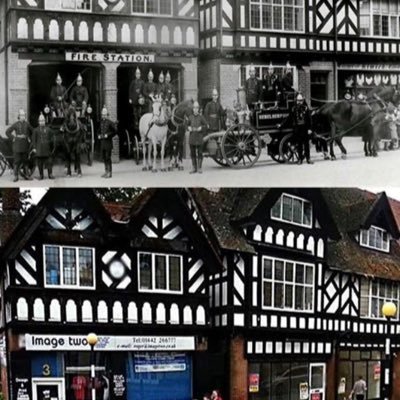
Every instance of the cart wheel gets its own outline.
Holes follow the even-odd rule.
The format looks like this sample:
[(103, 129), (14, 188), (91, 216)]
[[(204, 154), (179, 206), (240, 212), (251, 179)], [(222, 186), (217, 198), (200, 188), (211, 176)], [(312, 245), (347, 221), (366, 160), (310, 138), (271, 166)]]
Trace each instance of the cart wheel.
[(257, 162), (260, 156), (262, 148), (261, 140), (259, 134), (252, 126), (245, 124), (238, 124), (231, 127), (227, 130), (222, 138), (221, 147), (222, 157), (229, 167), (240, 169), (241, 168), (250, 168)]
[(3, 154), (0, 153), (0, 178), (3, 175), (6, 169), (7, 163), (6, 159), (4, 158)]
[(274, 139), (268, 146), (268, 152), (272, 159), (277, 162), (280, 163), (285, 163), (285, 159), (283, 158), (282, 157), (279, 150), (280, 144), (279, 140), (278, 139)]
[(279, 152), (280, 158), (283, 160), (280, 162), (289, 163), (294, 163), (298, 161), (299, 159), (297, 144), (294, 138), (294, 137), (293, 133), (288, 133), (290, 134), (285, 135), (282, 139), (279, 146)]
[(212, 156), (212, 159), (219, 165), (224, 167), (228, 167), (229, 166), (228, 164), (222, 156), (219, 156), (215, 155), (217, 156)]
[(140, 163), (140, 145), (138, 139), (135, 134), (132, 144), (132, 155), (136, 165), (139, 165)]
[(129, 133), (127, 129), (125, 129), (125, 136), (127, 149), (127, 153), (126, 155), (128, 159), (131, 158), (132, 154), (132, 144)]

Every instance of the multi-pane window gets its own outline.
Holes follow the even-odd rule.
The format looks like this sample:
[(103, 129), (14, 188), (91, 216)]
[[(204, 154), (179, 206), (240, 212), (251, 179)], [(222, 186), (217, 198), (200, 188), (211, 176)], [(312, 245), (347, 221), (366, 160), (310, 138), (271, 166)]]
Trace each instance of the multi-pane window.
[(282, 194), (281, 196), (271, 209), (271, 218), (307, 227), (312, 227), (312, 204), (308, 201), (298, 197), (291, 195), (286, 194)]
[(172, 0), (132, 0), (132, 9), (133, 13), (147, 14), (168, 15), (172, 15)]
[(304, 0), (250, 0), (250, 25), (252, 29), (257, 29), (281, 31), (304, 32)]
[(52, 10), (69, 11), (90, 11), (91, 9), (91, 1), (93, 0), (45, 0), (45, 8), (48, 9)]
[(177, 255), (172, 255), (140, 252), (138, 255), (139, 281), (139, 287), (141, 291), (167, 292), (176, 293), (182, 293), (182, 257)]
[(372, 226), (367, 230), (360, 230), (360, 244), (363, 246), (383, 251), (389, 252), (389, 236), (386, 230), (373, 226)]
[(87, 288), (94, 288), (94, 249), (90, 248), (85, 248), (64, 246), (44, 245), (44, 262), (46, 278), (46, 286), (74, 287)]
[(361, 35), (370, 36), (392, 37), (396, 38), (400, 37), (400, 0), (365, 0), (361, 2), (360, 17), (360, 29)]
[(393, 302), (397, 307), (397, 313), (395, 318), (398, 319), (399, 315), (399, 288), (398, 284), (389, 282), (375, 281), (363, 278), (361, 284), (361, 317), (380, 318), (384, 318), (381, 311), (384, 303), (389, 302)]
[(263, 257), (263, 275), (262, 279), (263, 289), (263, 307), (290, 310), (313, 311), (314, 285), (314, 265), (301, 263), (286, 260)]

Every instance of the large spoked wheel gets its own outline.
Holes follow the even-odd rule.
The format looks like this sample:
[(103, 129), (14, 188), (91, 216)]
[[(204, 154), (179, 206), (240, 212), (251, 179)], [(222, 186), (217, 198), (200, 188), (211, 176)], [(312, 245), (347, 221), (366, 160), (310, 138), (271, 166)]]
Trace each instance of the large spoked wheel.
[(0, 178), (4, 173), (5, 171), (7, 166), (7, 162), (3, 154), (0, 153)]
[(223, 158), (229, 167), (238, 169), (243, 168), (250, 168), (257, 162), (260, 156), (262, 148), (261, 140), (259, 134), (252, 126), (245, 124), (238, 124), (229, 128), (223, 136), (221, 144), (221, 150)]
[(279, 140), (275, 138), (269, 145), (268, 143), (268, 152), (272, 159), (276, 162), (281, 163), (285, 163), (285, 159), (281, 156), (280, 149), (280, 144)]
[(293, 133), (289, 133), (291, 134), (288, 134), (283, 137), (279, 146), (279, 151), (280, 157), (283, 163), (294, 163), (298, 162), (299, 158), (298, 149), (298, 145)]
[(133, 158), (137, 166), (140, 162), (140, 145), (137, 137), (135, 135), (132, 142), (132, 152)]
[(216, 156), (212, 156), (212, 159), (219, 165), (223, 167), (227, 167), (229, 166), (228, 164), (222, 156), (223, 155), (214, 155)]

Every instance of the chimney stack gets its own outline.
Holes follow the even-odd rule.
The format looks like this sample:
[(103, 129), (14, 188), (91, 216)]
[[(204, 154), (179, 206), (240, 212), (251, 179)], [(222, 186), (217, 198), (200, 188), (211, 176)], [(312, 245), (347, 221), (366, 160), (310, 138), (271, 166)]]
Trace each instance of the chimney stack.
[(2, 213), (0, 216), (0, 245), (2, 246), (4, 243), (10, 236), (18, 224), (22, 217), (21, 214), (21, 210), (20, 193), (19, 188), (3, 188), (2, 191), (2, 198), (3, 208)]

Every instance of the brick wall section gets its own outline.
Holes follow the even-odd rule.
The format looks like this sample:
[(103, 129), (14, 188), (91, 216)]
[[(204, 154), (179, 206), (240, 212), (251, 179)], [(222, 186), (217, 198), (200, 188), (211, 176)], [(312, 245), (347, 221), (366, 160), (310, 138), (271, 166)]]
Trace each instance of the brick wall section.
[(230, 343), (230, 400), (248, 400), (248, 392), (247, 388), (248, 384), (248, 363), (244, 356), (245, 348), (245, 341), (243, 337), (238, 336), (232, 339)]
[(19, 188), (10, 188), (6, 189), (3, 189), (3, 212), (0, 216), (0, 243), (4, 243), (14, 230), (17, 225), (21, 219), (20, 208), (20, 199)]
[(205, 99), (207, 99), (211, 97), (214, 86), (220, 91), (221, 90), (220, 85), (220, 59), (211, 59), (199, 62), (199, 100), (203, 103)]
[(197, 57), (195, 57), (190, 59), (182, 64), (183, 68), (183, 96), (184, 100), (192, 99), (197, 100), (198, 96), (198, 74)]
[(221, 64), (220, 73), (221, 79), (220, 96), (220, 100), (223, 107), (232, 109), (233, 105), (233, 101), (237, 99), (237, 90), (239, 86), (240, 68), (240, 64)]
[(306, 66), (305, 66), (298, 72), (299, 82), (299, 91), (302, 92), (308, 104), (310, 104), (311, 96), (311, 84), (310, 67)]
[(17, 118), (19, 108), (22, 108), (28, 111), (28, 66), (32, 60), (22, 60), (18, 59), (18, 54), (12, 52), (9, 48), (8, 61), (8, 81), (9, 87), (8, 92), (9, 112), (6, 118), (6, 124), (9, 124)]

